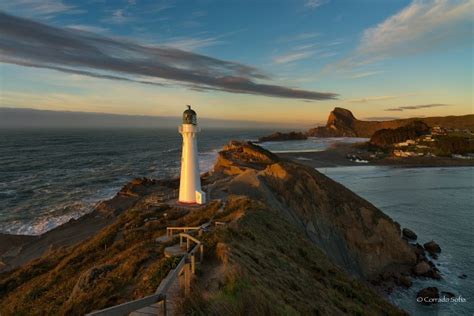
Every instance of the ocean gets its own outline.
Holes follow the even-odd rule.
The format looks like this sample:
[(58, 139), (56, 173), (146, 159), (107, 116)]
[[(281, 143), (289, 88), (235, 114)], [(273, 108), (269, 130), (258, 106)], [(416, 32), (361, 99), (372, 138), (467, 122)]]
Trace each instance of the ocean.
[[(86, 129), (16, 130), (0, 130), (0, 233), (28, 234), (33, 235), (40, 234), (70, 220), (90, 212), (98, 201), (111, 197), (128, 181), (137, 177), (165, 178), (178, 176), (181, 150), (181, 138), (176, 129)], [(398, 290), (390, 296), (393, 302), (414, 315), (468, 315), (474, 313), (474, 267), (473, 263), (474, 217), (474, 168), (405, 168), (358, 166), (354, 167), (323, 168), (319, 170), (367, 199), (405, 227), (412, 229), (418, 234), (420, 243), (433, 239), (440, 244), (442, 251), (437, 263), (443, 275), (443, 281), (416, 280), (410, 290)], [(214, 163), (219, 149), (231, 139), (253, 140), (272, 131), (266, 130), (231, 130), (204, 129), (198, 136), (199, 156), (201, 171), (209, 170)], [(266, 142), (263, 146), (275, 152), (319, 151), (338, 141), (354, 142), (358, 139), (323, 139), (311, 138), (305, 141), (277, 142)], [(414, 298), (417, 290), (433, 285), (467, 299), (465, 303), (441, 303), (436, 306), (426, 307), (416, 303)], [(462, 274), (468, 275), (466, 279), (458, 278)]]

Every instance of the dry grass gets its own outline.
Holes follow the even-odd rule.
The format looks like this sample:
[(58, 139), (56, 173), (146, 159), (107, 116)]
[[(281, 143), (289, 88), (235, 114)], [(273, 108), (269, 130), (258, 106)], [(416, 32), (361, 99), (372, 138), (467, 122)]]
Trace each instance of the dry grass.
[[(193, 295), (187, 299), (183, 313), (187, 315), (359, 315), (403, 315), (404, 313), (391, 305), (361, 282), (350, 277), (331, 263), (322, 252), (309, 242), (307, 238), (294, 228), (280, 215), (260, 203), (243, 198), (236, 198), (229, 201), (224, 217), (234, 221), (226, 227), (216, 231), (205, 238), (207, 249), (212, 249), (211, 257), (219, 259), (226, 267), (225, 274), (215, 287), (198, 283)], [(244, 215), (234, 216), (239, 212), (244, 212)]]

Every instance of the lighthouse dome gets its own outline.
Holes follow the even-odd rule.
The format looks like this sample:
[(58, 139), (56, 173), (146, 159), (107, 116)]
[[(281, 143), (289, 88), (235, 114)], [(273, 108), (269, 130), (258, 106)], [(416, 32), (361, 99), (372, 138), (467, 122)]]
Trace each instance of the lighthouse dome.
[(197, 125), (197, 115), (195, 111), (191, 109), (191, 105), (187, 105), (188, 109), (186, 109), (183, 113), (183, 124), (190, 124)]

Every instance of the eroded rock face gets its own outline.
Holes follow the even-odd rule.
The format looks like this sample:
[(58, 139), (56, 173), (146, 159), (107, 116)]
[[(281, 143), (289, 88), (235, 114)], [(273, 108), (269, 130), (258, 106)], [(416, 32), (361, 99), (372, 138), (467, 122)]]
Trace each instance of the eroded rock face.
[(329, 115), (326, 126), (314, 128), (309, 130), (308, 133), (309, 136), (326, 137), (357, 137), (358, 135), (354, 124), (356, 119), (350, 111), (345, 109), (336, 107)]
[(367, 278), (376, 277), (387, 269), (397, 267), (403, 269), (414, 266), (417, 259), (414, 249), (402, 239), (399, 225), (371, 204), (341, 185), (313, 169), (294, 162), (283, 160), (271, 153), (253, 144), (233, 142), (221, 151), (214, 170), (234, 177), (227, 188), (229, 194), (247, 195), (260, 200), (270, 207), (279, 210), (292, 223), (305, 233), (311, 241), (326, 253), (329, 258), (352, 274)]

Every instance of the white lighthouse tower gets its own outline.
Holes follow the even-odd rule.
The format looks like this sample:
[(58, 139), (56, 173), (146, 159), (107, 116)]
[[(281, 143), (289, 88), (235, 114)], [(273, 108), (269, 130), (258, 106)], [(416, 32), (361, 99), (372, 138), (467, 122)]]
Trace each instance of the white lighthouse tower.
[(188, 105), (188, 109), (183, 112), (183, 122), (181, 126), (179, 126), (179, 131), (183, 139), (181, 165), (181, 171), (179, 197), (179, 203), (188, 204), (205, 204), (205, 194), (201, 189), (197, 142), (196, 136), (200, 129), (197, 124), (197, 113)]

